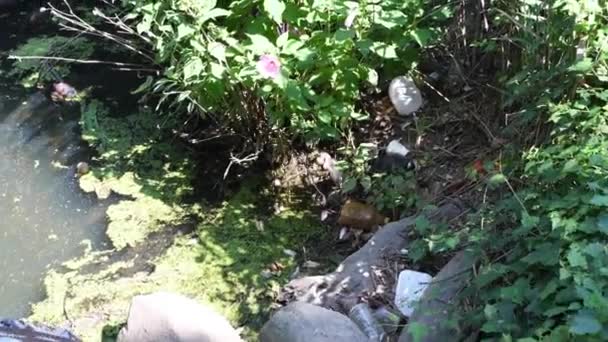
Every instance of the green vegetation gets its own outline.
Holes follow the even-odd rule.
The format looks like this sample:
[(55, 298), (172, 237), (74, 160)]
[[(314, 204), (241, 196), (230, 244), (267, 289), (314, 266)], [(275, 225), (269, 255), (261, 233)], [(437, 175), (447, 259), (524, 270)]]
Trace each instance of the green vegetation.
[[(451, 14), (449, 7), (439, 6), (426, 11), (425, 1), (296, 1), (267, 0), (263, 2), (248, 0), (225, 2), (208, 1), (130, 0), (130, 4), (138, 20), (137, 31), (150, 39), (157, 53), (158, 62), (167, 67), (162, 78), (153, 82), (151, 77), (145, 85), (162, 95), (161, 102), (169, 101), (174, 105), (204, 116), (210, 116), (257, 143), (268, 143), (268, 138), (285, 133), (290, 140), (303, 135), (309, 140), (335, 139), (346, 133), (353, 122), (367, 118), (367, 114), (358, 108), (362, 89), (376, 90), (387, 77), (409, 72), (416, 63), (421, 46), (428, 46), (442, 31), (436, 23), (446, 20)], [(276, 72), (265, 70), (277, 66)]]
[[(82, 37), (44, 36), (29, 39), (26, 43), (21, 45), (9, 54), (18, 57), (35, 57), (46, 56), (79, 59), (87, 59), (93, 54), (94, 48), (93, 43)], [(29, 87), (35, 86), (37, 81), (55, 81), (54, 76), (63, 77), (67, 76), (70, 72), (70, 67), (68, 63), (52, 61), (47, 64), (41, 64), (41, 60), (37, 59), (18, 59), (13, 65), (12, 70), (5, 76), (19, 78), (24, 86)], [(51, 65), (53, 66), (51, 74)]]
[[(369, 116), (363, 99), (377, 96), (394, 76), (404, 74), (419, 76), (418, 64), (432, 55), (449, 67), (472, 55), (478, 63), (461, 76), (475, 86), (474, 72), (483, 63), (484, 82), (500, 96), (496, 110), (502, 115), (484, 119), (507, 121), (497, 133), (509, 143), (484, 150), (485, 171), (476, 175), (482, 195), (473, 200), (476, 210), (463, 226), (432, 225), (426, 218), (417, 218), (408, 257), (415, 265), (428, 265), (464, 248), (477, 252), (480, 264), (456, 311), (464, 330), (480, 332), (483, 340), (558, 341), (608, 341), (608, 247), (608, 90), (608, 4), (603, 0), (528, 0), (481, 2), (466, 1), (457, 16), (454, 1), (344, 1), (240, 0), (236, 1), (124, 0), (125, 21), (135, 29), (145, 49), (151, 49), (162, 75), (147, 78), (137, 92), (155, 100), (156, 110), (144, 109), (132, 114), (113, 113), (98, 100), (82, 104), (82, 137), (99, 152), (91, 173), (80, 179), (82, 189), (106, 199), (112, 193), (124, 196), (108, 209), (108, 234), (116, 248), (153, 248), (157, 236), (194, 218), (198, 220), (194, 236), (180, 236), (147, 260), (154, 268), (143, 273), (140, 262), (116, 258), (111, 252), (94, 252), (68, 265), (67, 272), (52, 271), (46, 281), (49, 298), (35, 306), (32, 318), (56, 325), (68, 318), (76, 322), (77, 333), (94, 340), (104, 325), (123, 323), (131, 296), (162, 288), (184, 293), (214, 305), (238, 326), (245, 325), (251, 338), (267, 313), (268, 304), (295, 264), (282, 249), (298, 250), (323, 233), (310, 213), (299, 206), (275, 214), (265, 187), (247, 182), (237, 193), (215, 208), (206, 203), (184, 204), (184, 196), (195, 194), (193, 184), (196, 169), (206, 166), (177, 145), (173, 130), (201, 117), (199, 129), (211, 127), (242, 139), (230, 152), (284, 151), (329, 141), (339, 156), (343, 194), (359, 196), (395, 217), (421, 206), (414, 171), (374, 175), (370, 164), (376, 153), (376, 142), (365, 141), (362, 126)], [(52, 37), (32, 40), (12, 53), (24, 55), (59, 54), (66, 57), (87, 58), (92, 52), (87, 41), (68, 40), (79, 48), (65, 49), (66, 38)], [(12, 70), (14, 77), (27, 77), (36, 72), (39, 64), (25, 61)], [(286, 267), (277, 278), (265, 279), (260, 274), (275, 261)], [(463, 32), (462, 42), (451, 42), (455, 32)], [(425, 327), (414, 327), (423, 336)]]

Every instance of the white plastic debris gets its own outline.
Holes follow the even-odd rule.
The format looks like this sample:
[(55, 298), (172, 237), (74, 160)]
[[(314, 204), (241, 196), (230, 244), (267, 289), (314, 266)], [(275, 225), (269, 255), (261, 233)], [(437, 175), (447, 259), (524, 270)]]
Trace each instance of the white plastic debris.
[(393, 105), (399, 114), (406, 116), (411, 114), (418, 110), (422, 105), (423, 100), (420, 91), (410, 77), (403, 76), (399, 76), (392, 81), (389, 87), (389, 97)]
[(420, 299), (424, 291), (432, 279), (431, 275), (425, 273), (408, 270), (404, 270), (399, 275), (396, 292), (395, 304), (404, 316), (409, 317), (413, 314), (416, 304)]

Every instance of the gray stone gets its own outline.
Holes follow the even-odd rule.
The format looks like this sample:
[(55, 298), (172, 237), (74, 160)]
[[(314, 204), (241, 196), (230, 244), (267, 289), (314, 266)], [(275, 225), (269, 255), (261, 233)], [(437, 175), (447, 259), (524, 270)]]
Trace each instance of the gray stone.
[(233, 342), (242, 341), (239, 335), (226, 319), (211, 309), (202, 305), (195, 301), (181, 295), (163, 292), (153, 293), (154, 294), (136, 296), (132, 300), (126, 327), (120, 331), (117, 342), (126, 342), (159, 341), (168, 342)]
[(460, 340), (459, 331), (453, 324), (449, 324), (451, 318), (458, 303), (457, 295), (460, 293), (472, 276), (472, 269), (476, 262), (476, 255), (467, 251), (461, 251), (454, 256), (440, 271), (433, 279), (431, 283), (426, 289), (417, 307), (414, 311), (408, 322), (410, 324), (414, 323), (418, 325), (426, 327), (426, 334), (420, 339), (416, 340), (408, 331), (407, 327), (404, 328), (398, 342), (411, 342), (415, 341), (422, 342), (449, 341), (456, 341)]
[(366, 342), (369, 340), (350, 319), (340, 313), (322, 308), (311, 304), (300, 302), (294, 302), (277, 312), (263, 327), (260, 334), (260, 342), (267, 342)]

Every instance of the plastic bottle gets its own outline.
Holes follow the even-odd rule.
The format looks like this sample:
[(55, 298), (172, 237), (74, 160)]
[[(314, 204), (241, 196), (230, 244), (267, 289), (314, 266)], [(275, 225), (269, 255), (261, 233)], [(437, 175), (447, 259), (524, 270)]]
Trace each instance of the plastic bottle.
[(375, 319), (369, 306), (365, 303), (361, 303), (354, 306), (350, 311), (349, 316), (352, 321), (355, 322), (365, 335), (369, 337), (370, 341), (377, 342), (381, 342), (385, 340), (386, 334), (384, 330), (381, 326)]

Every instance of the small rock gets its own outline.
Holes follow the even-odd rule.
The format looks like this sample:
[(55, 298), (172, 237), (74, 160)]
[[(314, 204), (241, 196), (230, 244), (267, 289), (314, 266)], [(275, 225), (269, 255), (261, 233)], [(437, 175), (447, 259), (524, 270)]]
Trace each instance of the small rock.
[(416, 112), (422, 105), (422, 97), (420, 92), (413, 80), (409, 77), (403, 76), (399, 76), (392, 81), (389, 87), (389, 96), (393, 105), (399, 114), (406, 116)]
[(408, 270), (404, 270), (399, 275), (396, 291), (395, 304), (404, 316), (409, 317), (413, 314), (417, 302), (422, 296), (424, 291), (428, 286), (432, 279), (431, 275), (425, 273)]
[(319, 307), (311, 304), (300, 302), (294, 302), (279, 311), (265, 324), (260, 333), (259, 341), (264, 342), (308, 342), (312, 341), (317, 342), (365, 342), (369, 341), (368, 339), (351, 320), (342, 314)]
[(76, 164), (76, 169), (78, 176), (82, 176), (88, 174), (90, 171), (90, 167), (88, 163), (84, 162), (80, 162)]
[(233, 342), (242, 341), (239, 335), (226, 319), (211, 309), (189, 298), (176, 294), (164, 292), (152, 293), (154, 294), (136, 296), (132, 300), (126, 327), (121, 329), (116, 342), (161, 341), (168, 342), (193, 342), (197, 341), (214, 342)]

